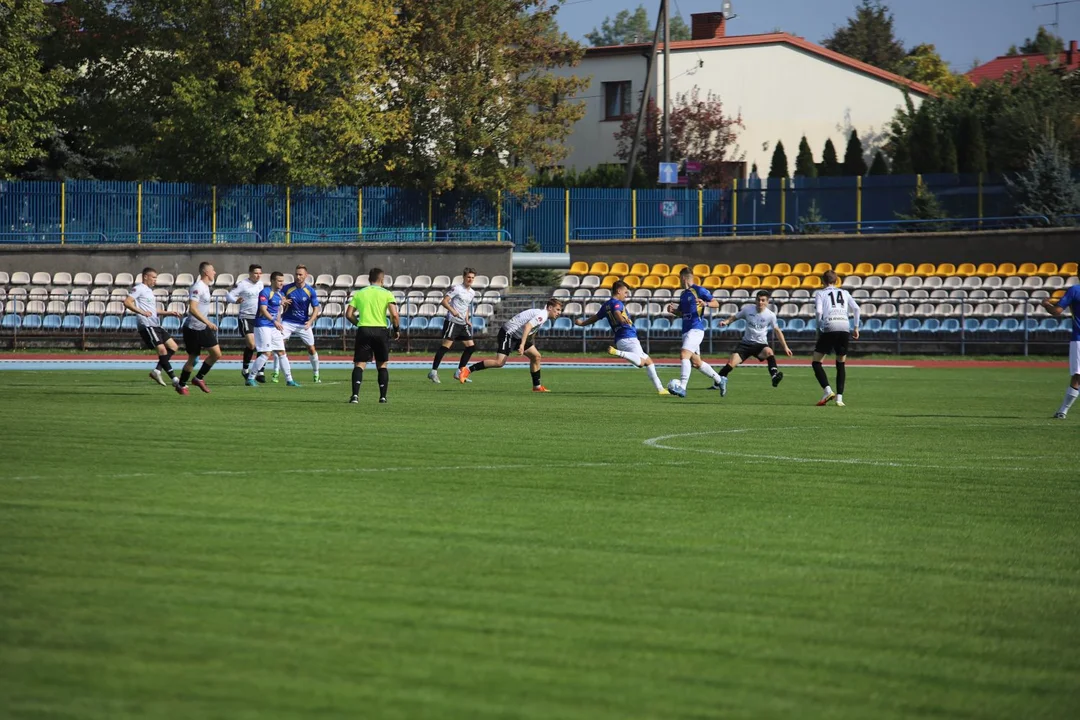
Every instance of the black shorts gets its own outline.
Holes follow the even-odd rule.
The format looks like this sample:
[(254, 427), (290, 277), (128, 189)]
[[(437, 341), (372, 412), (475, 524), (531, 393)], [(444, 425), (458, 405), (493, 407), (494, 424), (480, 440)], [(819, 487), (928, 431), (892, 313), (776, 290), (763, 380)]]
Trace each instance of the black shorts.
[(170, 333), (162, 327), (150, 327), (139, 325), (138, 330), (139, 334), (144, 343), (145, 347), (149, 349), (155, 349), (159, 345), (165, 344), (171, 337)]
[(825, 355), (833, 355), (840, 357), (847, 355), (850, 332), (836, 331), (834, 332), (823, 332), (818, 335), (815, 347), (814, 352)]
[(472, 327), (471, 323), (456, 323), (448, 320), (444, 323), (442, 335), (442, 340), (460, 340), (465, 341), (472, 340)]
[[(497, 336), (497, 354), (512, 356), (518, 355), (521, 344), (521, 338), (506, 333), (505, 328), (501, 328)], [(534, 346), (533, 339), (531, 336), (525, 340), (525, 350)]]
[(382, 364), (388, 361), (390, 337), (387, 328), (367, 327), (356, 327), (353, 362), (370, 362), (373, 358), (377, 364)]
[(238, 328), (241, 336), (251, 335), (254, 334), (254, 318), (248, 318), (238, 317)]
[(214, 347), (219, 344), (216, 332), (208, 327), (197, 331), (186, 326), (183, 329), (183, 337), (186, 354), (193, 356), (198, 356), (202, 350)]
[(733, 352), (739, 355), (741, 359), (746, 360), (751, 358), (762, 359), (762, 354), (769, 345), (758, 343), (749, 343), (741, 340)]

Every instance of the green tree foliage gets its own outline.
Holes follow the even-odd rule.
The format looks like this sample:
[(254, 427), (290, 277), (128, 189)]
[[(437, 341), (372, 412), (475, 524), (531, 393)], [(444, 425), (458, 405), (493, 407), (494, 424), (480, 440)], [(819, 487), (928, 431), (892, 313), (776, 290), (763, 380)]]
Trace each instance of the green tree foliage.
[(823, 150), (822, 161), (818, 168), (818, 175), (821, 177), (833, 177), (842, 175), (842, 167), (838, 159), (835, 147), (830, 137), (826, 142)]
[[(609, 16), (603, 21), (600, 27), (585, 35), (585, 39), (594, 47), (651, 42), (655, 31), (655, 17), (651, 18), (644, 5), (640, 5), (632, 12), (626, 9), (619, 11), (613, 18)], [(691, 39), (691, 30), (679, 14), (669, 10), (669, 33), (672, 41)]]
[(770, 169), (768, 178), (785, 178), (789, 177), (789, 169), (787, 156), (782, 141), (778, 140), (771, 161)]
[[(538, 268), (514, 270), (512, 281), (515, 286), (546, 287), (557, 285), (560, 280), (560, 273), (554, 270)], [(523, 249), (524, 252), (540, 252), (542, 248), (535, 238), (530, 237)]]
[(847, 144), (842, 169), (842, 174), (846, 176), (864, 176), (867, 172), (867, 167), (864, 156), (863, 146), (857, 134), (856, 130), (852, 129)]
[(1042, 140), (1031, 152), (1025, 169), (1012, 178), (1006, 177), (1007, 188), (1015, 201), (1018, 215), (1046, 215), (1056, 224), (1060, 216), (1080, 213), (1080, 191), (1072, 178), (1069, 156), (1066, 149), (1050, 134)]
[(45, 6), (38, 0), (0, 0), (0, 177), (8, 176), (29, 161), (44, 154), (41, 143), (55, 133), (55, 125), (52, 113), (64, 103), (63, 92), (68, 77), (60, 68), (46, 68), (40, 52), (42, 42), (52, 31), (45, 19)]
[(1041, 25), (1033, 38), (1027, 38), (1019, 48), (1013, 44), (1006, 55), (1013, 56), (1023, 54), (1039, 54), (1049, 56), (1055, 56), (1065, 50), (1065, 43), (1063, 38), (1049, 31)]
[[(916, 220), (920, 221), (944, 219), (948, 216), (936, 195), (923, 183), (919, 183), (911, 195), (911, 204), (908, 214), (896, 213), (897, 218), (903, 220)], [(922, 222), (904, 226), (904, 230), (910, 232), (931, 232), (944, 231), (950, 228), (950, 223), (928, 223)]]
[(824, 217), (816, 200), (812, 200), (805, 215), (799, 217), (800, 231), (803, 234), (826, 234), (832, 231), (831, 226), (819, 224), (826, 222), (826, 218)]
[(985, 173), (987, 169), (987, 149), (981, 120), (972, 111), (962, 115), (959, 123), (957, 144), (958, 156), (958, 171), (962, 173)]
[(873, 159), (868, 174), (874, 176), (889, 174), (889, 166), (884, 154), (881, 150), (876, 150), (874, 154)]
[(854, 17), (850, 18), (846, 26), (835, 29), (832, 35), (823, 41), (823, 45), (829, 49), (859, 60), (888, 71), (898, 72), (906, 55), (903, 45), (895, 36), (894, 27), (894, 18), (888, 6), (879, 0), (861, 0), (855, 11)]
[(954, 94), (972, 85), (971, 81), (963, 75), (953, 73), (948, 64), (943, 60), (933, 44), (921, 44), (916, 46), (904, 57), (898, 68), (900, 74), (914, 81), (928, 86), (939, 93)]
[(805, 135), (801, 139), (797, 156), (796, 161), (795, 177), (805, 177), (812, 178), (817, 177), (817, 169), (810, 146)]

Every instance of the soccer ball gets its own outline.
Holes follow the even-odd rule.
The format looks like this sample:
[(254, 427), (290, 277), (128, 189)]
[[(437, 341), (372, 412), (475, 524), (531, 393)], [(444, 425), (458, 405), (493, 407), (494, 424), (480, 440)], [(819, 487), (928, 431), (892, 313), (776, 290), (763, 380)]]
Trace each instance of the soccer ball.
[(671, 379), (667, 385), (667, 389), (671, 394), (682, 397), (685, 397), (685, 391), (677, 379)]

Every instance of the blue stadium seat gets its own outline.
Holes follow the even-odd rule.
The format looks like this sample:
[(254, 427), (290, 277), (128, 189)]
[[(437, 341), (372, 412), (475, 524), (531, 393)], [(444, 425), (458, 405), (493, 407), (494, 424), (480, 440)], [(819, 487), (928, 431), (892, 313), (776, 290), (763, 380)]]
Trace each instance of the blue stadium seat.
[(1039, 325), (1039, 330), (1046, 332), (1054, 332), (1058, 330), (1059, 326), (1058, 320), (1054, 318), (1045, 318)]
[(682, 318), (676, 318), (671, 321), (670, 328), (672, 332), (682, 333), (683, 329), (683, 322)]
[(472, 320), (473, 331), (476, 333), (482, 333), (486, 332), (486, 319), (481, 317), (473, 316), (471, 320)]
[(1015, 318), (1006, 318), (1001, 323), (998, 329), (999, 332), (1016, 332), (1020, 330), (1020, 322)]
[(972, 318), (965, 318), (963, 325), (965, 332), (976, 332), (979, 330), (980, 324), (979, 320)]
[(54, 314), (49, 314), (44, 317), (42, 327), (47, 330), (54, 330), (62, 328), (62, 319), (60, 315)]
[(41, 315), (35, 314), (28, 314), (22, 317), (22, 329), (35, 330), (42, 328), (42, 319)]
[(903, 323), (900, 329), (903, 332), (919, 332), (921, 325), (919, 319), (909, 318), (903, 321)]
[(88, 315), (84, 317), (84, 328), (88, 330), (98, 330), (101, 326), (101, 317), (94, 315)]
[(169, 316), (162, 319), (161, 324), (163, 328), (171, 332), (175, 332), (180, 329), (181, 319)]
[[(786, 321), (782, 318), (777, 318), (777, 325), (781, 331), (786, 331), (787, 327)], [(715, 322), (715, 317), (713, 321)]]
[(806, 322), (800, 318), (793, 318), (788, 321), (785, 331), (792, 332), (804, 332), (806, 329)]
[(79, 330), (82, 326), (82, 318), (78, 315), (67, 315), (63, 318), (62, 329), (67, 330)]
[(555, 320), (553, 328), (556, 331), (564, 332), (573, 330), (574, 328), (573, 321), (568, 317), (561, 316)]
[(1074, 320), (1070, 318), (1062, 318), (1060, 321), (1059, 332), (1071, 332), (1072, 330)]
[(882, 321), (877, 318), (872, 318), (867, 320), (864, 328), (865, 332), (876, 333), (882, 330)]
[(102, 330), (113, 332), (121, 331), (122, 322), (121, 317), (117, 315), (106, 315), (102, 321)]
[(333, 332), (336, 319), (332, 317), (320, 316), (316, 321), (314, 325), (314, 331), (319, 334), (328, 334)]
[(1028, 317), (1025, 321), (1026, 328), (1028, 332), (1033, 332), (1039, 329), (1039, 323), (1038, 319), (1032, 317)]
[(899, 331), (900, 325), (898, 318), (887, 318), (884, 322), (882, 328), (882, 332), (893, 334), (897, 333)]
[(13, 313), (5, 315), (0, 323), (0, 327), (7, 329), (18, 329), (20, 326), (20, 316)]
[[(138, 324), (136, 316), (132, 315), (126, 315), (122, 318), (121, 325), (121, 329), (124, 331), (136, 331), (138, 328)], [(169, 323), (164, 322), (171, 319), (176, 320), (175, 318), (163, 318), (163, 327), (168, 330), (178, 330), (179, 328), (171, 328)]]
[(1000, 321), (995, 318), (985, 318), (982, 322), (979, 329), (984, 332), (992, 332), (997, 331), (1000, 325)]
[(940, 330), (941, 324), (939, 320), (935, 318), (928, 318), (923, 321), (920, 328), (920, 332), (927, 333), (934, 333)]
[[(436, 316), (429, 319), (428, 326), (429, 330), (441, 333), (443, 329), (445, 321), (444, 317), (440, 316)], [(567, 318), (568, 322), (569, 318)]]
[(647, 332), (650, 327), (650, 322), (648, 318), (640, 317), (634, 320), (634, 327), (640, 332)]
[(428, 329), (428, 319), (423, 317), (414, 317), (409, 324), (410, 331), (420, 331)]
[(669, 319), (661, 317), (653, 319), (650, 328), (650, 332), (665, 332), (671, 330), (671, 323)]
[(805, 328), (807, 332), (816, 333), (817, 331), (817, 322), (816, 318), (811, 318), (806, 321), (806, 328)]
[(741, 333), (745, 331), (746, 323), (744, 319), (738, 319), (731, 325), (729, 327), (731, 331)]
[(228, 316), (223, 318), (219, 327), (219, 328), (222, 333), (233, 334), (238, 334), (239, 328), (238, 318), (232, 316)]
[(405, 316), (401, 316), (399, 326), (402, 331), (407, 330), (410, 326), (410, 318)]
[(960, 330), (960, 323), (958, 319), (954, 318), (948, 318), (943, 321), (941, 325), (941, 331), (947, 333), (958, 333)]

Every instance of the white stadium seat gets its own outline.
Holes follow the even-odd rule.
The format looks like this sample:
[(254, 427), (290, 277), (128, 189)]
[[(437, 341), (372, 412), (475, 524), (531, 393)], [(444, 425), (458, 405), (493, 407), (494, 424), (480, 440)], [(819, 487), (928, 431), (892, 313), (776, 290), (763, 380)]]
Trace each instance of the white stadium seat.
[(1002, 278), (994, 276), (995, 277), (990, 277), (984, 278), (982, 286), (984, 289), (991, 290), (996, 289), (1002, 287), (1003, 283)]
[(44, 314), (46, 309), (46, 303), (40, 300), (30, 300), (26, 306), (26, 312), (29, 314)]
[(889, 289), (900, 288), (903, 286), (903, 278), (898, 276), (888, 276), (883, 279), (882, 287)]
[(65, 314), (82, 315), (85, 310), (85, 302), (77, 300), (71, 300), (66, 305)]
[(570, 302), (565, 305), (563, 314), (570, 317), (582, 315), (582, 304), (575, 302)]
[(494, 275), (491, 279), (488, 285), (488, 289), (499, 290), (506, 290), (509, 286), (509, 280), (507, 276), (503, 275)]
[(9, 284), (10, 280), (9, 274), (5, 271), (0, 271), (0, 286), (5, 286)]
[(134, 286), (136, 274), (124, 272), (116, 274), (114, 281), (115, 286), (129, 288)]
[(96, 301), (92, 301), (86, 304), (86, 314), (95, 315), (100, 315), (105, 313), (106, 304), (104, 302)]
[(49, 293), (49, 298), (52, 300), (58, 300), (63, 301), (67, 299), (69, 294), (69, 290), (65, 288), (52, 288)]
[(87, 272), (77, 272), (73, 279), (73, 285), (77, 287), (90, 287), (93, 283), (93, 276)]
[(432, 303), (423, 303), (419, 305), (418, 314), (423, 317), (433, 317), (438, 314), (439, 306)]
[(8, 300), (5, 306), (5, 312), (9, 314), (23, 314), (25, 310), (26, 304), (24, 301), (18, 300)]
[(103, 272), (98, 272), (94, 277), (93, 285), (99, 287), (110, 287), (113, 283), (113, 276), (111, 273)]
[(231, 288), (235, 285), (235, 280), (233, 275), (229, 273), (219, 273), (216, 278), (214, 284), (216, 287)]
[(581, 287), (592, 288), (598, 288), (601, 283), (601, 277), (594, 275), (587, 275), (582, 278), (580, 285)]
[(172, 273), (163, 272), (158, 274), (156, 283), (156, 287), (163, 288), (170, 288), (176, 283)]
[(58, 272), (53, 274), (50, 284), (55, 287), (66, 287), (72, 285), (72, 275), (67, 272)]
[(51, 277), (50, 273), (38, 271), (33, 274), (32, 281), (32, 285), (47, 286), (51, 284)]
[(963, 281), (964, 279), (958, 276), (951, 276), (944, 278), (943, 287), (949, 289), (959, 288), (963, 286)]
[(11, 274), (10, 283), (13, 286), (25, 286), (31, 284), (31, 278), (28, 272), (17, 271)]
[(314, 281), (314, 285), (317, 287), (330, 288), (334, 286), (334, 277), (332, 274), (324, 273), (317, 276)]
[(868, 276), (863, 281), (862, 287), (870, 290), (882, 287), (884, 284), (883, 278), (879, 276)]
[(478, 290), (482, 290), (487, 288), (489, 284), (489, 276), (477, 274), (474, 280), (473, 287)]
[(449, 276), (443, 275), (438, 275), (433, 278), (431, 288), (440, 290), (449, 288), (451, 284)]
[(122, 302), (113, 301), (106, 304), (106, 314), (122, 315), (125, 311), (125, 307)]
[(905, 278), (903, 284), (903, 288), (910, 290), (918, 289), (923, 286), (923, 278), (916, 276), (910, 276)]
[(368, 274), (364, 273), (365, 274), (360, 274), (355, 277), (354, 286), (357, 289), (370, 286), (370, 282)]
[(562, 278), (562, 280), (559, 287), (568, 288), (578, 288), (581, 284), (581, 278), (573, 275), (567, 275)]
[(173, 301), (168, 304), (167, 310), (171, 312), (175, 312), (186, 313), (188, 309), (187, 303)]
[(192, 274), (188, 273), (180, 273), (176, 275), (175, 282), (175, 286), (187, 288), (194, 284), (194, 278)]
[(332, 287), (336, 289), (349, 289), (353, 287), (354, 281), (354, 277), (350, 274), (338, 274), (334, 280)]
[[(400, 274), (394, 278), (392, 287), (396, 289), (410, 289), (412, 286), (412, 279), (411, 275), (404, 274)], [(390, 285), (388, 281), (386, 285)]]

